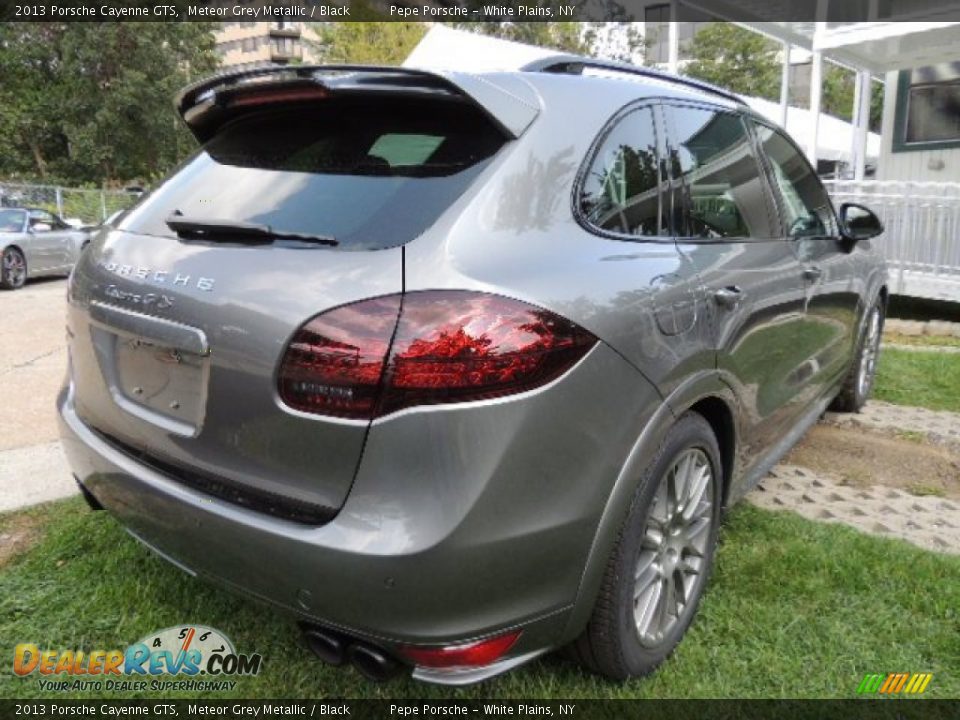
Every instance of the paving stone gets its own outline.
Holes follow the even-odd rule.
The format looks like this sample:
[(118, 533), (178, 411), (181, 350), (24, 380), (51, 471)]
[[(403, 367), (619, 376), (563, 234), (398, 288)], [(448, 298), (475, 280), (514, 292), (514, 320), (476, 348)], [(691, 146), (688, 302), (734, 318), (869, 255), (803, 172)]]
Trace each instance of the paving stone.
[(933, 497), (917, 497), (895, 489), (869, 485), (854, 492), (838, 478), (797, 466), (779, 465), (771, 473), (771, 477), (792, 477), (791, 483), (767, 481), (747, 495), (747, 500), (760, 507), (777, 510), (788, 510), (815, 521), (845, 524), (865, 533), (898, 538), (931, 551), (960, 554), (960, 510), (956, 503)]

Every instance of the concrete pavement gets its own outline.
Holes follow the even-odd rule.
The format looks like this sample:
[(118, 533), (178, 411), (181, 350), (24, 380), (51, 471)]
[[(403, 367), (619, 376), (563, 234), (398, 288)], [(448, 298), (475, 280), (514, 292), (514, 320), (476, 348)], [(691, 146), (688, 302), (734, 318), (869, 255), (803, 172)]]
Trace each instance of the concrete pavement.
[(66, 370), (65, 321), (65, 279), (31, 281), (25, 288), (15, 291), (0, 291), (0, 427), (0, 512), (64, 497), (77, 491), (59, 446), (54, 401)]

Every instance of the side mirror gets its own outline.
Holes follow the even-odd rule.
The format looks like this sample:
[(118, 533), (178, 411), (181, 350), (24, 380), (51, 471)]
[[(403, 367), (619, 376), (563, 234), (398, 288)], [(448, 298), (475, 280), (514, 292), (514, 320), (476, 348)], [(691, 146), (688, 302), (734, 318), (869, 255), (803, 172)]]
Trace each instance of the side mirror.
[(30, 230), (35, 233), (42, 232), (49, 232), (52, 228), (50, 224), (46, 223), (36, 223), (30, 226)]
[(861, 205), (850, 203), (846, 203), (840, 206), (840, 229), (843, 236), (850, 241), (855, 242), (869, 239), (880, 235), (884, 230), (881, 220), (869, 209)]

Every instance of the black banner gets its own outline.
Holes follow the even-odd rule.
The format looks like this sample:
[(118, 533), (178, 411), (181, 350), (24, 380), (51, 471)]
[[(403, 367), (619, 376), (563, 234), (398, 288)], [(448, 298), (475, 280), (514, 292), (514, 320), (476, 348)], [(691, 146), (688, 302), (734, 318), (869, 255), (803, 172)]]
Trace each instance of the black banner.
[[(25, 22), (170, 21), (230, 21), (283, 20), (309, 22), (338, 21), (502, 21), (525, 22), (570, 21), (644, 21), (646, 7), (664, 5), (663, 0), (508, 0), (486, 2), (482, 0), (235, 0), (24, 0), (0, 0), (0, 19)], [(704, 12), (721, 20), (755, 22), (798, 21), (824, 21), (828, 23), (910, 21), (960, 21), (960, 0), (885, 0), (880, 3), (861, 0), (681, 0), (677, 3), (675, 20), (702, 19)]]
[(6, 720), (13, 718), (142, 717), (182, 718), (345, 718), (422, 720), (456, 718), (565, 718), (580, 720), (617, 720), (625, 718), (656, 720), (953, 720), (960, 717), (960, 700), (926, 700), (906, 699), (821, 701), (813, 700), (544, 700), (424, 700), (420, 701), (362, 700), (150, 700), (128, 701), (104, 700), (72, 701), (58, 700), (0, 701), (0, 716)]

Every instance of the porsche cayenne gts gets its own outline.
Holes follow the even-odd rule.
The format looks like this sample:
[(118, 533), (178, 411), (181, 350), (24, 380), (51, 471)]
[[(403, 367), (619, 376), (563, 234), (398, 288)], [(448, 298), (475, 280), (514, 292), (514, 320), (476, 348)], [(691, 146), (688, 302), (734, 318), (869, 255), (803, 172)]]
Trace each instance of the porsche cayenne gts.
[(183, 569), (266, 601), (298, 617), (310, 648), (331, 664), (349, 662), (374, 679), (404, 668), (422, 680), (451, 684), (479, 681), (564, 646), (589, 669), (616, 680), (648, 673), (669, 655), (693, 620), (711, 572), (722, 513), (748, 491), (829, 406), (856, 412), (870, 393), (887, 295), (886, 269), (871, 239), (883, 230), (877, 216), (855, 204), (835, 208), (805, 156), (787, 135), (727, 92), (697, 82), (583, 58), (559, 55), (515, 72), (476, 74), (353, 66), (269, 67), (220, 75), (187, 88), (176, 99), (179, 112), (202, 146), (197, 153), (112, 226), (97, 234), (74, 270), (68, 292), (69, 375), (58, 400), (64, 443), (74, 472), (90, 504), (107, 509), (139, 540)]

